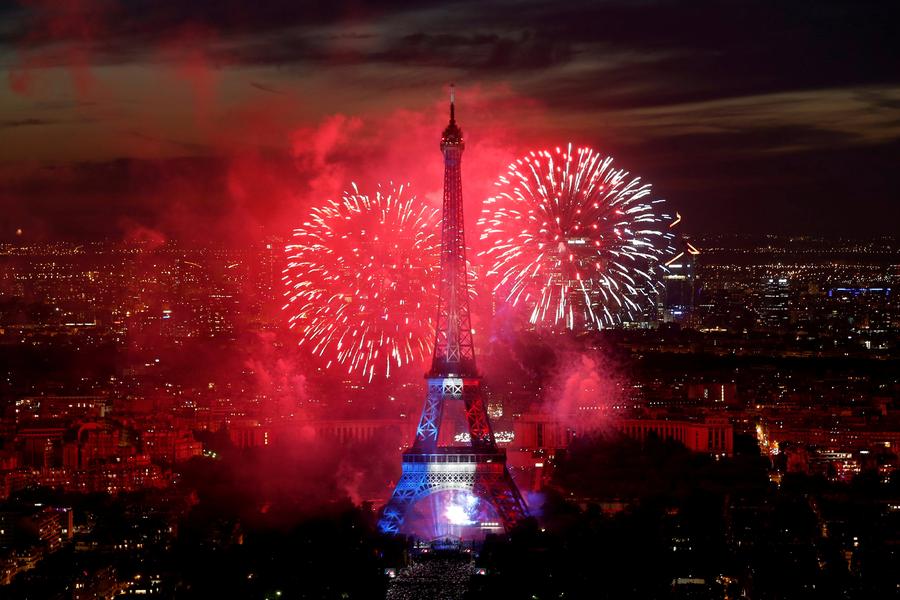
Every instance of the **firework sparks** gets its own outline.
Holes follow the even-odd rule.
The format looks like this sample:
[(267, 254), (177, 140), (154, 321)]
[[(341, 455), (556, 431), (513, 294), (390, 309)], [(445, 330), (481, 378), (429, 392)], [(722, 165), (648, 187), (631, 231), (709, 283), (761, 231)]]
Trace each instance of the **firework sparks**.
[(404, 186), (380, 188), (371, 196), (363, 193), (353, 184), (353, 190), (345, 193), (339, 201), (330, 200), (325, 206), (313, 209), (308, 220), (293, 232), (293, 243), (287, 246), (288, 263), (283, 275), (287, 302), (283, 308), (290, 312), (289, 326), (301, 332), (300, 344), (309, 346), (314, 354), (327, 360), (327, 366), (343, 365), (349, 373), (359, 373), (371, 380), (378, 372), (389, 378), (392, 369), (416, 361), (422, 362), (430, 354), (433, 331), (429, 318), (436, 300), (435, 283), (438, 277), (440, 244), (438, 211), (420, 204), (413, 195), (404, 199)]
[(498, 193), (486, 201), (478, 223), (488, 247), (479, 254), (489, 260), (488, 276), (496, 279), (495, 291), (512, 305), (527, 307), (531, 324), (569, 328), (602, 328), (641, 317), (651, 306), (661, 286), (661, 274), (666, 270), (663, 260), (672, 253), (670, 224), (676, 218), (660, 212), (663, 200), (652, 198), (651, 185), (613, 166), (613, 160), (585, 147), (573, 150), (571, 145), (551, 151), (536, 151), (515, 161), (495, 184)]

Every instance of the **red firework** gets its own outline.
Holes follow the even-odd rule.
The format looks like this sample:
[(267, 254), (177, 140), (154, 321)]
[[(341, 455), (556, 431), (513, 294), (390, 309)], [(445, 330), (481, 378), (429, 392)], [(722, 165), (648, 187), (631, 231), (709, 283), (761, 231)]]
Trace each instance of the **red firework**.
[(380, 188), (372, 195), (361, 193), (353, 183), (353, 190), (344, 193), (341, 199), (312, 210), (308, 221), (293, 231), (293, 242), (286, 247), (288, 263), (283, 276), (288, 301), (283, 308), (290, 312), (289, 325), (301, 332), (300, 344), (309, 346), (314, 354), (326, 358), (328, 366), (338, 364), (371, 380), (379, 373), (389, 378), (392, 370), (409, 363), (422, 362), (430, 355), (433, 329), (430, 318), (435, 309), (440, 247), (438, 210), (423, 205), (413, 196), (404, 199), (404, 186)]

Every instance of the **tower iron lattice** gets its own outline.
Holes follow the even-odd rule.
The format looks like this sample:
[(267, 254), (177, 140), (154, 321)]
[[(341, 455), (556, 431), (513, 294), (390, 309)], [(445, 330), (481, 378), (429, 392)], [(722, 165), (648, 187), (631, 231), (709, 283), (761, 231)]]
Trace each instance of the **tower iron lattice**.
[[(437, 492), (454, 490), (472, 493), (492, 506), (507, 531), (528, 515), (526, 505), (507, 468), (505, 451), (497, 447), (481, 390), (481, 382), (476, 366), (469, 305), (461, 181), (461, 160), (464, 147), (462, 132), (455, 120), (454, 93), (451, 85), (450, 120), (442, 135), (440, 146), (444, 159), (441, 273), (435, 343), (431, 368), (427, 375), (427, 390), (424, 406), (413, 444), (402, 456), (402, 474), (390, 499), (383, 510), (378, 526), (384, 533), (400, 533), (408, 510), (421, 499)], [(462, 406), (470, 439), (469, 445), (440, 446), (442, 422), (446, 408)]]

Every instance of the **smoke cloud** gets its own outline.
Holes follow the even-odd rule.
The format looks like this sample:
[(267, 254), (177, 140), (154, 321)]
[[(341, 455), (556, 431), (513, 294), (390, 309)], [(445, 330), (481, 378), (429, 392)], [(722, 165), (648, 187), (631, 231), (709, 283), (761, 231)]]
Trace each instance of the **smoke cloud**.
[(545, 396), (543, 410), (556, 415), (558, 419), (581, 431), (604, 430), (608, 424), (614, 410), (623, 404), (625, 399), (624, 388), (625, 380), (614, 364), (599, 350), (587, 351), (568, 348), (561, 351), (557, 358), (558, 369), (555, 373), (548, 387), (548, 392)]

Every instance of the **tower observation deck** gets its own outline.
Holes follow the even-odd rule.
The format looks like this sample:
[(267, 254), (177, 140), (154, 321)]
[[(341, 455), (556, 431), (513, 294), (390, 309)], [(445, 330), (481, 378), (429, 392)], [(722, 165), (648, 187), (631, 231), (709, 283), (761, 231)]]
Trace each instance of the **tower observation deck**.
[[(455, 121), (455, 97), (451, 85), (450, 120), (441, 137), (440, 147), (444, 160), (441, 262), (441, 273), (435, 341), (431, 369), (426, 375), (427, 387), (425, 402), (413, 445), (403, 454), (401, 478), (383, 511), (378, 527), (385, 533), (400, 533), (408, 510), (421, 499), (434, 493), (451, 490), (469, 492), (490, 504), (507, 530), (527, 516), (527, 508), (506, 466), (505, 452), (497, 447), (483, 398), (480, 379), (476, 366), (469, 305), (462, 192), (461, 161), (465, 146), (462, 131)], [(440, 445), (442, 423), (445, 410), (463, 409), (470, 439), (469, 445)]]

